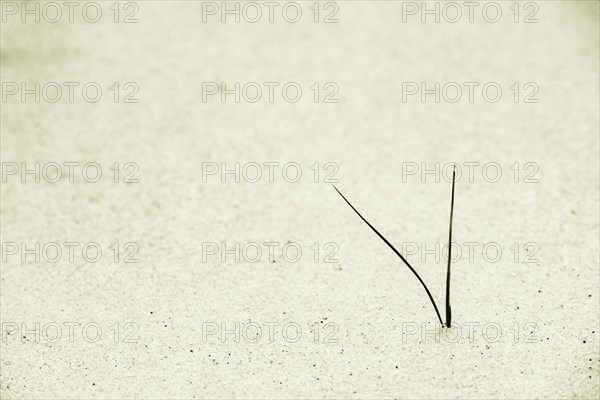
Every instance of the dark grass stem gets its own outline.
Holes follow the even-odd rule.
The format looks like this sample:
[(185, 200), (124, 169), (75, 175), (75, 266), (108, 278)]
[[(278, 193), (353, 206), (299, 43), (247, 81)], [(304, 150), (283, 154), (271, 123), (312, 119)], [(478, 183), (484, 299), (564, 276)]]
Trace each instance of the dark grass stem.
[(450, 290), (451, 268), (451, 254), (452, 232), (452, 223), (453, 217), (454, 199), (455, 177), (456, 170), (454, 165), (453, 174), (451, 202), (450, 218), (449, 227), (448, 262), (447, 266), (446, 289), (446, 326), (449, 328), (451, 325), (451, 317), (452, 315), (450, 301)]
[(417, 278), (425, 290), (434, 308), (441, 325), (443, 326), (444, 324), (442, 320), (437, 306), (429, 290), (426, 285), (422, 279), (416, 271), (408, 262), (396, 248), (364, 218), (334, 185), (333, 186), (338, 193), (354, 211), (394, 252), (408, 267), (411, 271)]

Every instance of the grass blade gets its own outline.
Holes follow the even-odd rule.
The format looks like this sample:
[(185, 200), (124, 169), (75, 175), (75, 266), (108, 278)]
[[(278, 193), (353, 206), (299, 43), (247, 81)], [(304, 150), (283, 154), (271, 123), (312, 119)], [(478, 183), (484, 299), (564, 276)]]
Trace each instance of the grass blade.
[(453, 173), (452, 187), (451, 204), (450, 217), (449, 228), (448, 263), (447, 267), (446, 288), (446, 326), (449, 327), (451, 326), (451, 318), (450, 293), (451, 266), (451, 254), (452, 232), (452, 225), (453, 215), (454, 199), (455, 177), (455, 168), (454, 166)]
[(362, 220), (381, 238), (408, 267), (411, 271), (417, 278), (425, 290), (434, 308), (441, 325), (443, 326), (444, 324), (442, 320), (436, 304), (429, 290), (421, 278), (416, 271), (395, 247), (364, 218), (345, 197), (334, 185), (332, 185), (337, 192)]

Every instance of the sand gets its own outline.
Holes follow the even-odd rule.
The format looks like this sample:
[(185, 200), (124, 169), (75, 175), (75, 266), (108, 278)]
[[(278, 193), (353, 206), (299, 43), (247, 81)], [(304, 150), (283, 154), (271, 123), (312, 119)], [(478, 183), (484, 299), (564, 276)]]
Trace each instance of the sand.
[[(261, 21), (235, 21), (208, 14), (212, 5), (189, 1), (141, 1), (120, 5), (117, 24), (111, 2), (97, 2), (103, 13), (97, 24), (84, 20), (78, 7), (70, 24), (65, 13), (59, 22), (31, 19), (23, 24), (3, 0), (2, 51), (2, 222), (0, 398), (4, 399), (362, 398), (460, 399), (600, 398), (599, 314), (599, 48), (598, 1), (542, 1), (520, 6), (516, 24), (512, 2), (497, 2), (503, 14), (497, 23), (488, 22), (477, 7), (472, 24), (465, 13), (455, 24), (449, 8), (437, 24), (430, 15), (424, 24), (412, 4), (388, 1), (342, 1), (320, 6), (317, 24), (312, 2), (297, 2), (303, 13), (299, 23), (285, 21), (279, 5), (270, 24), (264, 3)], [(454, 162), (465, 174), (471, 164), (474, 173), (456, 181), (453, 236), (462, 254), (452, 265), (451, 298), (454, 326), (442, 328), (426, 294), (411, 271), (354, 213), (332, 188), (331, 181), (393, 245), (402, 250), (428, 286), (444, 318), (446, 263), (440, 250), (447, 243), (451, 182), (447, 178)], [(31, 89), (40, 82), (39, 104), (31, 93), (21, 102), (21, 82)], [(440, 100), (409, 91), (434, 88), (438, 81)], [(232, 90), (240, 81), (239, 104), (231, 93), (221, 102), (222, 88)], [(77, 82), (72, 103), (65, 82)], [(78, 242), (70, 261), (66, 242)], [(96, 86), (103, 90), (99, 101), (91, 103)], [(41, 172), (22, 176), (22, 165)], [(296, 87), (303, 89), (301, 99), (292, 103)], [(468, 97), (469, 81), (475, 83), (472, 103)], [(501, 87), (502, 96), (494, 103), (494, 88)], [(453, 102), (457, 86), (462, 90), (461, 100)], [(273, 101), (264, 82), (273, 82)], [(63, 94), (55, 104), (56, 84)], [(259, 86), (262, 98), (252, 104)], [(338, 23), (322, 23), (328, 15)], [(63, 255), (52, 263), (58, 247)], [(257, 164), (262, 174), (255, 183)]]

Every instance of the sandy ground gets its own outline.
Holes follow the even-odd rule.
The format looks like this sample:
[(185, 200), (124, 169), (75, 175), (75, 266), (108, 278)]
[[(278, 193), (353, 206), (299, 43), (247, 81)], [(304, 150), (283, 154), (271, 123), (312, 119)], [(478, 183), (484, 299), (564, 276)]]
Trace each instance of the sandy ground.
[[(86, 23), (77, 12), (73, 23), (26, 22), (9, 14), (1, 29), (2, 82), (42, 82), (97, 82), (104, 90), (100, 102), (87, 103), (77, 88), (72, 104), (64, 96), (56, 103), (13, 94), (2, 101), (2, 222), (1, 315), (2, 325), (0, 393), (2, 399), (41, 398), (494, 398), (599, 398), (599, 52), (598, 1), (538, 1), (537, 23), (521, 23), (535, 8), (521, 4), (518, 24), (513, 21), (512, 2), (499, 2), (503, 13), (499, 23), (486, 22), (478, 10), (473, 21), (421, 23), (417, 14), (402, 22), (404, 4), (390, 1), (338, 1), (337, 23), (313, 23), (312, 2), (299, 2), (303, 12), (300, 23), (288, 23), (276, 12), (274, 23), (220, 22), (217, 14), (203, 23), (203, 4), (191, 1), (139, 1), (135, 24), (114, 23), (111, 2), (98, 2), (104, 12), (98, 24)], [(408, 165), (436, 164), (480, 162), (471, 183), (465, 176), (457, 182), (453, 240), (460, 244), (477, 243), (472, 261), (465, 253), (453, 264), (452, 287), (453, 327), (442, 329), (422, 287), (408, 269), (337, 195), (324, 176), (337, 165), (336, 185), (395, 246), (412, 242), (432, 249), (447, 242), (451, 183), (433, 176), (402, 176)], [(274, 102), (220, 101), (220, 93), (202, 102), (203, 82), (281, 82), (298, 82), (304, 93), (297, 103), (284, 101), (278, 88)], [(497, 82), (504, 91), (498, 103), (486, 102), (477, 88), (472, 104), (464, 97), (456, 103), (412, 96), (403, 102), (403, 82), (461, 82)], [(280, 168), (271, 183), (264, 175), (258, 183), (202, 177), (208, 163), (299, 163), (303, 176), (297, 184), (285, 181)], [(98, 183), (85, 182), (79, 169), (55, 183), (7, 173), (10, 166), (98, 162), (104, 175)], [(64, 256), (57, 262), (14, 254), (10, 243), (34, 249), (36, 243), (97, 242), (104, 251), (99, 262), (82, 260), (80, 244), (72, 262)], [(422, 251), (406, 256), (427, 283), (443, 315), (446, 263)], [(208, 242), (263, 246), (260, 261), (205, 255)], [(503, 175), (495, 184), (483, 178), (481, 164), (498, 163)], [(126, 82), (138, 84), (137, 103), (123, 103)], [(323, 103), (327, 81), (338, 84), (337, 103)], [(127, 161), (139, 166), (138, 183), (124, 183)], [(301, 247), (302, 257), (296, 262), (281, 254), (286, 243)], [(527, 81), (537, 84), (536, 103), (523, 103)], [(138, 246), (137, 263), (124, 263), (130, 241)], [(264, 252), (264, 242), (279, 242), (272, 261)], [(120, 83), (120, 100), (115, 104), (110, 85)], [(313, 102), (312, 83), (320, 83), (320, 102)], [(121, 2), (119, 20), (136, 9)], [(320, 21), (336, 9), (320, 4)], [(520, 82), (519, 102), (513, 102), (513, 82)], [(115, 184), (112, 164), (119, 162), (119, 182)], [(495, 245), (485, 258), (481, 250), (487, 242)], [(314, 183), (314, 163), (319, 162), (319, 183)], [(120, 251), (118, 260), (110, 246), (117, 241)], [(499, 247), (503, 251), (497, 261), (491, 255)]]

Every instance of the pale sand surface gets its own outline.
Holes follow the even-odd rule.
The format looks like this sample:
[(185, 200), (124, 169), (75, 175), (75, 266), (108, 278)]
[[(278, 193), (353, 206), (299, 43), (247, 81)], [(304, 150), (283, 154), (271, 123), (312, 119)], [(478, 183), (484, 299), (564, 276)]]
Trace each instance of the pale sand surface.
[[(11, 335), (1, 342), (1, 398), (46, 398), (599, 398), (599, 303), (598, 2), (540, 1), (539, 24), (513, 24), (508, 16), (498, 23), (401, 23), (401, 4), (387, 1), (340, 2), (339, 24), (313, 24), (308, 17), (297, 24), (202, 24), (199, 2), (140, 2), (139, 24), (113, 24), (108, 17), (97, 24), (2, 24), (2, 81), (55, 81), (138, 82), (139, 104), (2, 102), (2, 162), (100, 162), (106, 173), (113, 162), (137, 162), (139, 184), (67, 182), (22, 184), (17, 178), (2, 184), (2, 242), (99, 242), (105, 248), (113, 242), (139, 242), (139, 264), (114, 263), (108, 255), (97, 263), (24, 263), (13, 257), (1, 266), (1, 322), (97, 322), (103, 329), (103, 339), (93, 344), (80, 338), (49, 343)], [(344, 203), (329, 184), (312, 182), (309, 167), (316, 161), (338, 163), (337, 186), (392, 243), (447, 241), (450, 183), (402, 181), (402, 162), (498, 162), (506, 177), (494, 184), (481, 180), (457, 182), (453, 235), (456, 242), (499, 242), (504, 256), (497, 262), (459, 260), (453, 266), (452, 295), (454, 330), (463, 334), (458, 343), (415, 335), (403, 341), (402, 324), (426, 324), (435, 332), (437, 319), (417, 279)], [(538, 104), (513, 103), (507, 90), (499, 103), (402, 103), (401, 82), (498, 81), (505, 89), (514, 82), (538, 82)], [(299, 81), (307, 92), (300, 103), (202, 103), (202, 82)], [(300, 182), (202, 183), (202, 162), (298, 162), (307, 178)], [(299, 263), (274, 262), (201, 261), (201, 243), (208, 241), (300, 242), (306, 255)], [(296, 343), (282, 339), (202, 341), (203, 322), (300, 323), (304, 336)], [(409, 256), (443, 310), (446, 265)], [(315, 81), (339, 83), (339, 104), (312, 103), (307, 87)], [(517, 162), (539, 164), (538, 183), (513, 183), (508, 167)], [(307, 325), (322, 321), (338, 325), (337, 343), (314, 343)], [(313, 263), (309, 245), (337, 242), (339, 264)], [(139, 325), (138, 343), (113, 343), (111, 325), (131, 321)], [(509, 248), (514, 242), (538, 244), (537, 264), (515, 263)], [(497, 344), (481, 337), (481, 325), (495, 322), (504, 330)], [(540, 328), (531, 343), (521, 335), (515, 343), (512, 327), (529, 323)], [(480, 328), (469, 338), (464, 323), (478, 323)]]

